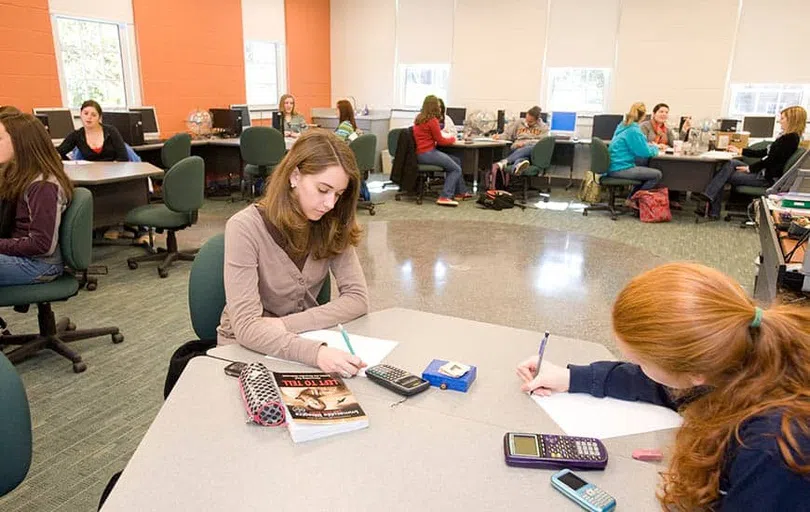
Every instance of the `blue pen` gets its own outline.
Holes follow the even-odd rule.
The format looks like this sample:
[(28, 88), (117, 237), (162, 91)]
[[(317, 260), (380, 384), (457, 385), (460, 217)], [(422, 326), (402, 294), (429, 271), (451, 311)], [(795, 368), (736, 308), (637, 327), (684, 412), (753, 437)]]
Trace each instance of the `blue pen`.
[(542, 362), (545, 349), (550, 334), (549, 331), (545, 331), (544, 337), (540, 345), (538, 353), (538, 360), (536, 369), (534, 373), (535, 378), (538, 376)]
[(342, 324), (338, 324), (338, 326), (341, 332), (343, 338), (348, 348), (350, 353), (355, 356), (355, 353), (352, 346), (347, 332), (343, 326)]

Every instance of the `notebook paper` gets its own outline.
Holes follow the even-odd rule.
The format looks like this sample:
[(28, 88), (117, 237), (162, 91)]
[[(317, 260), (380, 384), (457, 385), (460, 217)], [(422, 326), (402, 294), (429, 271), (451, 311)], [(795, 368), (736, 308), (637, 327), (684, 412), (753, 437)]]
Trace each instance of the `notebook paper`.
[(626, 401), (612, 398), (597, 398), (584, 393), (557, 393), (547, 397), (531, 396), (567, 435), (591, 437), (602, 439), (675, 428), (681, 426), (682, 418), (676, 412), (668, 408), (647, 403)]

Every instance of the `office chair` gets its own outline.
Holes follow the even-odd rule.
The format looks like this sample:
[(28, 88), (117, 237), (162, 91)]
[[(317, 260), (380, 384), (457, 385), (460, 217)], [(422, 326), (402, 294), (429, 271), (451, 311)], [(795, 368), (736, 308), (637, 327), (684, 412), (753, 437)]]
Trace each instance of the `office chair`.
[[(367, 181), (369, 173), (375, 168), (377, 138), (375, 134), (368, 133), (358, 137), (353, 141), (348, 144), (354, 153), (361, 176), (364, 183)], [(370, 215), (375, 215), (375, 204), (370, 200), (368, 201), (360, 200), (357, 205), (358, 209), (364, 209), (368, 210)]]
[(617, 196), (617, 192), (629, 186), (641, 185), (642, 181), (611, 177), (607, 174), (610, 164), (610, 155), (607, 144), (599, 138), (592, 138), (591, 147), (591, 170), (596, 176), (600, 187), (607, 189), (609, 197), (607, 203), (598, 203), (590, 205), (583, 210), (583, 215), (587, 216), (590, 211), (598, 211), (605, 210), (610, 212), (611, 220), (617, 220), (619, 213), (626, 213), (629, 209), (622, 207), (616, 208), (615, 201)]
[(256, 126), (247, 128), (240, 134), (240, 151), (242, 160), (246, 163), (243, 171), (242, 194), (242, 199), (245, 199), (245, 188), (250, 189), (250, 201), (256, 196), (256, 182), (263, 182), (272, 172), (274, 168), (282, 159), (286, 152), (284, 136), (281, 132), (272, 127)]
[[(745, 186), (732, 186), (731, 194), (726, 205), (726, 215), (723, 219), (728, 223), (734, 218), (740, 218), (744, 219), (739, 226), (745, 229), (749, 224), (749, 206), (755, 199), (767, 195), (767, 187), (761, 187)], [(807, 151), (803, 148), (799, 147), (789, 159), (786, 163), (783, 169), (783, 173), (792, 167)]]
[[(393, 129), (389, 131), (387, 138), (387, 150), (389, 155), (391, 159), (392, 167), (394, 162), (398, 142), (398, 138), (400, 129)], [(391, 181), (387, 181), (382, 184), (383, 191), (387, 186), (391, 186), (396, 185)]]
[[(67, 346), (69, 342), (107, 335), (111, 335), (113, 343), (121, 343), (124, 339), (117, 327), (110, 327), (82, 330), (76, 330), (76, 326), (66, 317), (56, 321), (51, 302), (64, 301), (77, 294), (80, 287), (76, 277), (68, 272), (53, 281), (46, 283), (0, 287), (0, 307), (13, 307), (19, 311), (25, 312), (31, 304), (37, 304), (39, 330), (39, 334), (11, 335), (3, 335), (0, 339), (0, 345), (20, 345), (6, 354), (11, 362), (15, 363), (43, 349), (49, 349), (72, 361), (74, 372), (79, 373), (85, 370), (86, 366), (81, 357)], [(91, 192), (84, 188), (75, 188), (71, 203), (63, 215), (60, 227), (59, 241), (65, 265), (76, 271), (86, 270), (91, 262), (92, 248), (93, 205)]]
[(191, 136), (187, 133), (178, 133), (165, 141), (161, 151), (161, 161), (163, 169), (166, 171), (185, 158), (191, 156)]
[[(528, 193), (532, 177), (543, 176), (547, 176), (549, 188), (539, 193), (547, 203), (551, 192), (550, 185), (551, 179), (547, 173), (551, 166), (551, 161), (555, 146), (555, 139), (549, 136), (542, 139), (534, 145), (530, 158), (530, 165), (519, 175), (512, 174), (512, 178), (522, 182), (523, 198), (524, 203), (528, 200)], [(510, 165), (507, 170), (511, 171), (514, 166)]]
[[(425, 196), (429, 195), (438, 197), (438, 195), (431, 192), (431, 186), (443, 183), (443, 178), (437, 178), (435, 173), (444, 173), (444, 167), (427, 164), (417, 164), (416, 186), (415, 201), (417, 205), (421, 205)], [(389, 151), (391, 151), (390, 140), (394, 131), (397, 139), (402, 131), (405, 130), (413, 137), (413, 128), (406, 128), (394, 129), (389, 132)], [(400, 201), (402, 197), (413, 195), (408, 191), (404, 191), (400, 190), (395, 196), (395, 201)], [(393, 144), (393, 155), (395, 155), (398, 145), (398, 141)]]
[(3, 412), (0, 422), (0, 453), (4, 454), (0, 462), (0, 497), (6, 495), (18, 486), (24, 479), (29, 469), (32, 458), (32, 430), (29, 405), (22, 382), (16, 370), (8, 359), (0, 353), (0, 408)]
[(127, 259), (127, 266), (134, 271), (140, 262), (164, 260), (158, 265), (158, 273), (161, 278), (168, 277), (168, 268), (175, 260), (193, 261), (196, 251), (179, 252), (175, 233), (196, 223), (198, 210), (203, 205), (204, 187), (204, 160), (198, 156), (191, 156), (180, 161), (167, 171), (164, 177), (163, 192), (164, 204), (150, 204), (136, 207), (127, 214), (125, 222), (130, 225), (143, 226), (159, 231), (167, 230), (166, 250), (158, 249), (157, 253)]

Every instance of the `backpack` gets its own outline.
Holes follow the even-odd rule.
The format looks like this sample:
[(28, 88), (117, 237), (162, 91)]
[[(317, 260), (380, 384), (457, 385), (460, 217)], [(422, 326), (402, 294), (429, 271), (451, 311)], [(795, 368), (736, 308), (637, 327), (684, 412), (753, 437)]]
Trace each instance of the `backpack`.
[(506, 190), (509, 185), (510, 175), (505, 170), (501, 169), (497, 166), (493, 166), (492, 169), (484, 174), (484, 190)]
[(640, 220), (646, 223), (669, 222), (672, 218), (669, 202), (668, 189), (667, 187), (650, 190), (639, 190), (630, 198), (634, 208), (638, 209), (640, 213)]
[(584, 178), (581, 183), (580, 189), (577, 195), (577, 199), (582, 202), (591, 204), (598, 203), (601, 197), (601, 189), (594, 173), (590, 171), (585, 173)]
[(487, 190), (487, 191), (479, 195), (477, 203), (487, 209), (492, 209), (498, 211), (505, 209), (510, 209), (516, 206), (514, 197), (511, 193), (501, 190)]

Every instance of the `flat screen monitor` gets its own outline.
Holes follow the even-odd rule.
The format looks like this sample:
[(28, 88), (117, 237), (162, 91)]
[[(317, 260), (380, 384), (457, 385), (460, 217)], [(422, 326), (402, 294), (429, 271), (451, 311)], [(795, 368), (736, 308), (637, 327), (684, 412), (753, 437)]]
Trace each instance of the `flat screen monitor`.
[(605, 141), (611, 140), (616, 128), (623, 121), (623, 115), (619, 114), (604, 114), (600, 115), (594, 115), (593, 120), (593, 124), (592, 137), (595, 137)]
[(141, 119), (143, 126), (144, 138), (158, 138), (160, 133), (155, 107), (149, 106), (143, 106), (141, 107), (131, 107), (128, 109), (132, 112), (137, 112), (141, 113)]
[(226, 135), (233, 136), (237, 136), (241, 134), (242, 125), (241, 114), (238, 110), (219, 108), (212, 108), (210, 111), (212, 115), (212, 128)]
[(462, 126), (466, 118), (466, 108), (452, 107), (446, 107), (446, 115), (450, 117), (453, 121), (456, 126)]
[(728, 132), (737, 132), (738, 119), (719, 119), (719, 131)]
[(47, 116), (47, 120), (49, 132), (52, 139), (63, 139), (75, 130), (73, 121), (73, 117), (69, 109), (61, 108), (37, 108), (33, 110), (35, 115), (40, 114)]
[(242, 127), (246, 128), (251, 126), (251, 121), (249, 109), (248, 105), (244, 104), (234, 104), (229, 106), (232, 110), (236, 110), (240, 112), (242, 120)]
[(743, 131), (750, 133), (750, 137), (759, 138), (769, 138), (773, 137), (776, 120), (774, 116), (746, 116), (743, 121)]
[(551, 124), (550, 129), (551, 131), (566, 132), (574, 132), (576, 129), (576, 120), (577, 116), (576, 112), (562, 112), (554, 111), (551, 116)]
[(272, 127), (279, 131), (284, 132), (283, 127), (283, 115), (280, 111), (276, 110), (272, 112)]

